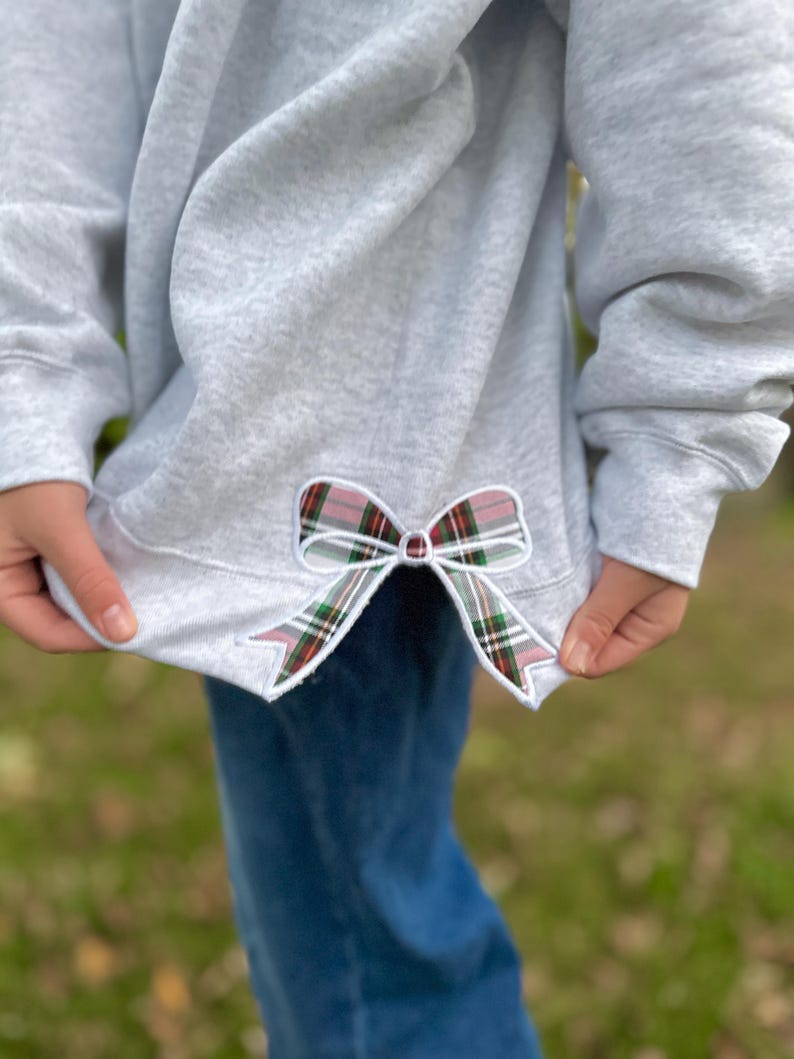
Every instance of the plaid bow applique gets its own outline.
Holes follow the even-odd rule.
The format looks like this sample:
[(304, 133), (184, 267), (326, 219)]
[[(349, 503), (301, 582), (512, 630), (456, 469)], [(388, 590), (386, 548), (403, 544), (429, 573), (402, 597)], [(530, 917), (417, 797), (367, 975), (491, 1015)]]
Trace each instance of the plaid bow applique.
[(296, 522), (296, 548), (300, 561), (311, 570), (334, 573), (334, 580), (294, 615), (268, 630), (240, 634), (235, 642), (241, 644), (261, 643), (280, 647), (279, 660), (263, 697), (272, 699), (301, 681), (333, 648), (387, 574), (400, 562), (430, 565), (446, 585), (482, 663), (524, 703), (537, 709), (537, 695), (529, 669), (556, 659), (556, 651), (532, 629), (482, 571), (497, 572), (516, 567), (530, 558), (531, 542), (517, 495), (507, 488), (494, 486), (471, 492), (446, 507), (423, 529), (408, 532), (382, 502), (359, 486), (340, 479), (319, 479), (309, 482), (300, 493)]

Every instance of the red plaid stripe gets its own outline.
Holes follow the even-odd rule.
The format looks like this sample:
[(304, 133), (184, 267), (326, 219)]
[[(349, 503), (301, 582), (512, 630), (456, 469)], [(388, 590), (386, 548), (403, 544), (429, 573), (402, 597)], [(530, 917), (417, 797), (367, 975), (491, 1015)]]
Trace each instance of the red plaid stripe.
[(406, 559), (431, 563), (442, 576), (465, 619), (468, 632), (483, 659), (499, 678), (515, 687), (531, 704), (536, 700), (530, 667), (550, 661), (555, 657), (554, 649), (542, 640), (495, 587), (476, 568), (507, 569), (529, 557), (531, 544), (515, 494), (495, 487), (472, 492), (443, 511), (426, 530), (404, 532), (376, 498), (347, 482), (320, 479), (310, 482), (300, 495), (298, 535), (302, 558), (311, 569), (337, 571), (337, 579), (295, 615), (273, 628), (242, 639), (284, 645), (282, 660), (272, 686), (287, 686), (297, 681), (306, 666), (315, 665), (345, 631), (378, 584), (386, 566)]

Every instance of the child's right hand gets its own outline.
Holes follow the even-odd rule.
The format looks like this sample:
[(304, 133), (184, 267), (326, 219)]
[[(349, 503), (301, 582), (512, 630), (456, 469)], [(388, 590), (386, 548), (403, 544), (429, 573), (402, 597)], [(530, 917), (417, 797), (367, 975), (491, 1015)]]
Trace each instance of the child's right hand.
[[(46, 559), (58, 572), (88, 619), (107, 638), (119, 642), (129, 640), (137, 630), (137, 620), (116, 576), (97, 545), (85, 513), (88, 493), (80, 483), (60, 480), (31, 483), (0, 491), (0, 621), (32, 645), (50, 653), (106, 650), (104, 646), (90, 636), (54, 602), (46, 586), (39, 557)], [(115, 605), (121, 606), (121, 616), (128, 615), (128, 625), (113, 627), (111, 616), (103, 617)]]
[(571, 675), (592, 678), (597, 678), (628, 664), (645, 652), (661, 644), (678, 630), (683, 619), (691, 591), (689, 587), (602, 553), (601, 573), (589, 595), (571, 618), (560, 649), (560, 662)]

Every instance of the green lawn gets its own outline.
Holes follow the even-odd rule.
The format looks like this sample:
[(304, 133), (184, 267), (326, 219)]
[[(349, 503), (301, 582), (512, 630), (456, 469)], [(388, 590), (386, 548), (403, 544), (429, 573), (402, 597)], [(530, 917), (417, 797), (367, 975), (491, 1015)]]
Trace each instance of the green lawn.
[[(784, 497), (782, 471), (760, 490), (725, 500), (702, 575), (679, 634), (629, 667), (596, 681), (571, 680), (533, 714), (482, 674), (456, 792), (458, 829), (513, 928), (525, 960), (525, 995), (550, 1059), (780, 1059), (794, 1054), (794, 503)], [(265, 1055), (265, 1046), (232, 923), (206, 713), (198, 676), (114, 651), (93, 655), (46, 655), (0, 628), (0, 1059), (233, 1059)]]

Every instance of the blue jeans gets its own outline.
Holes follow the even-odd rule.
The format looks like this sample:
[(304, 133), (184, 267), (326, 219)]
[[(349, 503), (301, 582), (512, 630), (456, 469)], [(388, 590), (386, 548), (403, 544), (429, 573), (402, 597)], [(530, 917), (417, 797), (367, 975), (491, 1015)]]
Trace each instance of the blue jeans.
[(497, 903), (487, 894), (455, 831), (452, 816), (454, 773), (467, 736), (475, 655), (454, 608), (437, 576), (425, 567), (399, 566), (388, 576), (340, 644), (304, 682), (270, 703), (232, 684), (205, 675), (223, 827), (236, 924), (249, 961), (251, 985), (269, 1037), (271, 1059), (541, 1059), (538, 1034), (521, 1000), (521, 958)]

